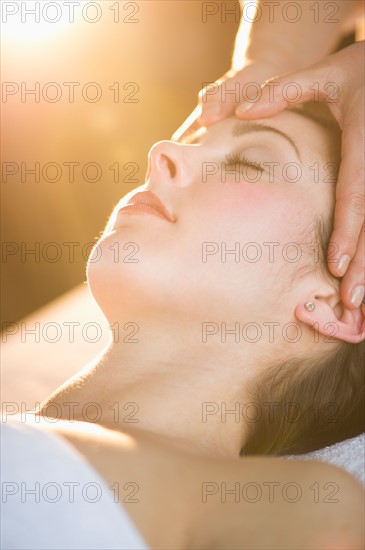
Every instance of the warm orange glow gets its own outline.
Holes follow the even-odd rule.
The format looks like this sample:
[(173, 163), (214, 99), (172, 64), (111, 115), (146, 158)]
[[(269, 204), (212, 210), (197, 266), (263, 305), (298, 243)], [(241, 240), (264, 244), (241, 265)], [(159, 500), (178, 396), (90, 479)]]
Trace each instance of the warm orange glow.
[(182, 124), (174, 133), (171, 139), (174, 141), (179, 141), (182, 136), (186, 130), (192, 131), (195, 123), (197, 119), (201, 114), (201, 107), (198, 105)]
[(236, 71), (240, 70), (245, 66), (246, 60), (244, 56), (242, 56), (242, 52), (246, 51), (247, 46), (249, 38), (249, 34), (251, 26), (251, 22), (255, 20), (257, 9), (257, 0), (255, 6), (251, 0), (250, 5), (250, 10), (246, 17), (242, 17), (240, 26), (238, 32), (236, 36), (234, 54), (232, 60), (232, 69), (236, 70)]
[(66, 11), (60, 2), (49, 2), (45, 3), (39, 2), (28, 2), (18, 0), (14, 1), (2, 1), (1, 18), (2, 35), (4, 39), (9, 39), (24, 42), (44, 40), (44, 39), (55, 37), (70, 24), (70, 12)]
[[(221, 9), (203, 20), (201, 2), (154, 0), (143, 1), (135, 0), (1, 0), (2, 70), (2, 123), (5, 130), (2, 142), (2, 236), (10, 251), (2, 265), (3, 293), (1, 297), (3, 322), (16, 322), (50, 300), (85, 280), (85, 265), (89, 248), (103, 229), (114, 205), (133, 188), (144, 183), (149, 149), (157, 141), (169, 138), (196, 105), (198, 93), (206, 81), (213, 81), (227, 71), (239, 20), (232, 15), (223, 21)], [(48, 366), (49, 355), (34, 338), (33, 352)], [(81, 360), (69, 347), (75, 373)], [(61, 376), (56, 383), (64, 381), (63, 351), (59, 355)], [(42, 399), (55, 388), (50, 386), (39, 394)], [(93, 357), (94, 349), (83, 358), (87, 361)], [(90, 320), (85, 317), (79, 329)], [(59, 256), (51, 259), (51, 250)], [(56, 355), (52, 348), (52, 365)]]

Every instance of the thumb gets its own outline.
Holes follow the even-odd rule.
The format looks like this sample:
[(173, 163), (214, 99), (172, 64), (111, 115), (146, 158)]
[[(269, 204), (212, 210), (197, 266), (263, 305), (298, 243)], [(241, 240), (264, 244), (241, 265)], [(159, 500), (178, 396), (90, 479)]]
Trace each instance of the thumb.
[(330, 103), (339, 103), (339, 86), (337, 82), (331, 82), (327, 81), (328, 67), (318, 64), (297, 72), (288, 73), (279, 77), (275, 77), (267, 80), (261, 87), (261, 93), (255, 101), (250, 102), (246, 101), (241, 103), (235, 111), (236, 115), (240, 118), (249, 119), (270, 117), (275, 115), (287, 108), (310, 101)]
[(231, 78), (226, 78), (226, 74), (222, 79), (214, 83), (209, 84), (199, 92), (198, 102), (201, 107), (200, 123), (204, 125), (209, 125), (217, 121), (225, 118), (234, 113), (234, 111), (238, 104), (235, 98), (236, 94), (234, 92), (236, 86), (236, 82)]

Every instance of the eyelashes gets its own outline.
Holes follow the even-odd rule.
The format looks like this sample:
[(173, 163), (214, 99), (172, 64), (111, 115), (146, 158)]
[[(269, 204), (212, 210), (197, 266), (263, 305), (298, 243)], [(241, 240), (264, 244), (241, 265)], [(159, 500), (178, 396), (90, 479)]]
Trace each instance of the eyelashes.
[(252, 168), (260, 172), (260, 173), (264, 172), (264, 166), (260, 163), (253, 161), (251, 161), (241, 154), (233, 153), (235, 154), (230, 154), (225, 157), (225, 164), (229, 166), (236, 166), (236, 167), (238, 171), (238, 166), (242, 166), (247, 168)]

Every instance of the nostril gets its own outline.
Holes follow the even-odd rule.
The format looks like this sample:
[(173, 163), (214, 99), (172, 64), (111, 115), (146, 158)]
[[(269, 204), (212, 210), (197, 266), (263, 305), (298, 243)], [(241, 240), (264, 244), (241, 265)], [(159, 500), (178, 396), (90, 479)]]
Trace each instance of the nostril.
[(170, 172), (171, 177), (175, 177), (176, 173), (176, 167), (174, 163), (167, 155), (161, 154), (167, 165)]

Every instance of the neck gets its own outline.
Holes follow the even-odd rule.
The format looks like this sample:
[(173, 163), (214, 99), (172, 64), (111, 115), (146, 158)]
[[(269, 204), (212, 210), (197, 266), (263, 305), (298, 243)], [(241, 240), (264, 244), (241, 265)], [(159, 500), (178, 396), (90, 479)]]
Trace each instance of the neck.
[(187, 343), (192, 342), (191, 335), (177, 339), (175, 330), (158, 331), (154, 328), (149, 334), (145, 328), (143, 342), (127, 342), (125, 338), (115, 338), (99, 357), (59, 389), (42, 407), (42, 414), (49, 415), (46, 403), (57, 403), (62, 409), (63, 418), (70, 418), (70, 402), (75, 403), (72, 415), (74, 419), (99, 422), (108, 427), (122, 431), (135, 430), (147, 431), (167, 437), (175, 445), (201, 453), (229, 456), (238, 456), (244, 441), (247, 427), (246, 404), (250, 401), (245, 391), (253, 374), (257, 374), (256, 359), (245, 350), (243, 345), (230, 346), (222, 341), (198, 343), (193, 347)]

